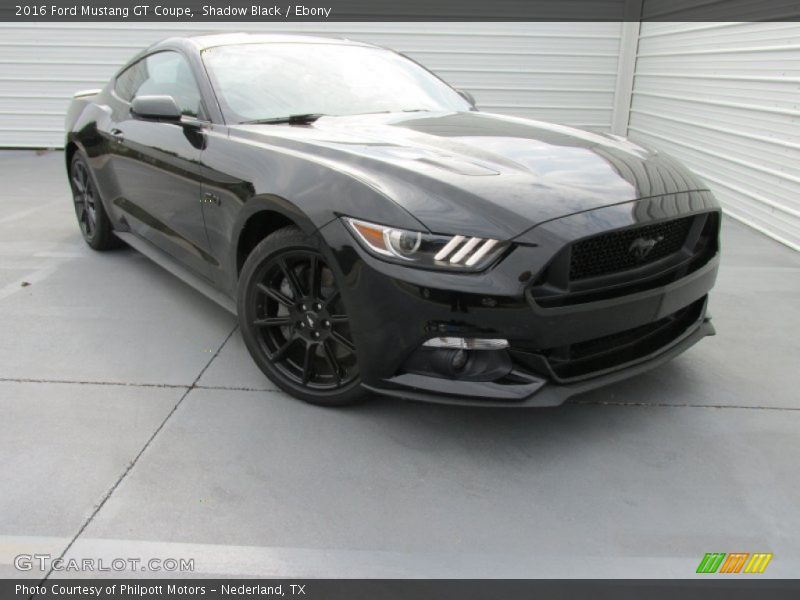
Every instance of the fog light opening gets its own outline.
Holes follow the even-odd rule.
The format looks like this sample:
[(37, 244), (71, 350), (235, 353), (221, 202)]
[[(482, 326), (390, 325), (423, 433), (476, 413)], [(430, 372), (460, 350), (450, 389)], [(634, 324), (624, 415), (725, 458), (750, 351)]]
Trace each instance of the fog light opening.
[(444, 378), (457, 379), (463, 381), (494, 381), (504, 378), (512, 369), (512, 364), (508, 352), (504, 349), (484, 349), (480, 351), (462, 348), (426, 347), (422, 346), (408, 358), (403, 365), (402, 372)]

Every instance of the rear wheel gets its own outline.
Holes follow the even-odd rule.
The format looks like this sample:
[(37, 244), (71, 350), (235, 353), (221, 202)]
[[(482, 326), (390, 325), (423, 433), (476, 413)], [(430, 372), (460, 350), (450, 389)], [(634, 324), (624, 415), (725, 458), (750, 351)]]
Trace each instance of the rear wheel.
[(82, 235), (87, 244), (94, 249), (101, 251), (119, 247), (123, 244), (113, 233), (113, 228), (103, 206), (103, 204), (86, 160), (80, 153), (76, 152), (70, 164), (70, 185), (72, 190), (75, 212)]
[(246, 345), (257, 365), (278, 386), (289, 393), (310, 403), (331, 406), (350, 404), (363, 400), (366, 393), (361, 387), (355, 348), (350, 331), (350, 323), (333, 273), (318, 250), (306, 240), (306, 236), (295, 227), (286, 227), (266, 237), (252, 252), (243, 266), (239, 283), (238, 306), (239, 322)]

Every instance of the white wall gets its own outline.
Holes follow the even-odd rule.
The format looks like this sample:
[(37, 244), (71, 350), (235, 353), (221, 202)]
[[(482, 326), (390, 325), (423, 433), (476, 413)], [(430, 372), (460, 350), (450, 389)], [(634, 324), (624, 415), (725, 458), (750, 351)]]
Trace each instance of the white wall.
[(643, 22), (640, 31), (629, 123), (629, 136), (677, 156), (707, 181), (727, 213), (800, 251), (800, 23), (665, 23)]
[(334, 36), (345, 36), (394, 48), (423, 63), (453, 85), (472, 91), (481, 109), (604, 130), (610, 130), (620, 42), (621, 23), (370, 23), (222, 23), (218, 24), (112, 23), (0, 23), (0, 147), (59, 147), (63, 145), (63, 115), (73, 91), (102, 86), (122, 63), (143, 47), (164, 37), (219, 31), (285, 31), (317, 33)]

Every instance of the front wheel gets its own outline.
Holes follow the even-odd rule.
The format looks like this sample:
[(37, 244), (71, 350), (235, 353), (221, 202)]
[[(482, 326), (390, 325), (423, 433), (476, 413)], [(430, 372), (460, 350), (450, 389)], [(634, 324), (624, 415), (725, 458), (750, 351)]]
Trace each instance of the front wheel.
[(286, 392), (313, 404), (339, 406), (363, 401), (367, 393), (361, 387), (355, 348), (351, 335), (349, 321), (334, 274), (320, 253), (297, 228), (287, 227), (274, 232), (257, 245), (244, 264), (240, 277), (238, 293), (238, 316), (244, 340), (253, 359), (270, 380)]

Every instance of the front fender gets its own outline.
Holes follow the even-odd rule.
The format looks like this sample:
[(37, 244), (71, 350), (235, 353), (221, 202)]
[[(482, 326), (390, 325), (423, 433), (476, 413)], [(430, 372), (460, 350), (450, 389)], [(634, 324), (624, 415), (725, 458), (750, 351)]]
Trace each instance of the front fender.
[(277, 213), (293, 222), (310, 236), (323, 226), (342, 215), (356, 215), (364, 219), (410, 229), (424, 229), (420, 223), (404, 209), (383, 194), (369, 182), (362, 179), (342, 165), (333, 164), (314, 156), (230, 137), (222, 127), (214, 126), (207, 133), (207, 144), (201, 160), (203, 194), (209, 193), (216, 199), (212, 204), (203, 203), (203, 212), (212, 252), (225, 267), (224, 286), (232, 290), (237, 280), (237, 250), (239, 237), (253, 215), (267, 211)]

